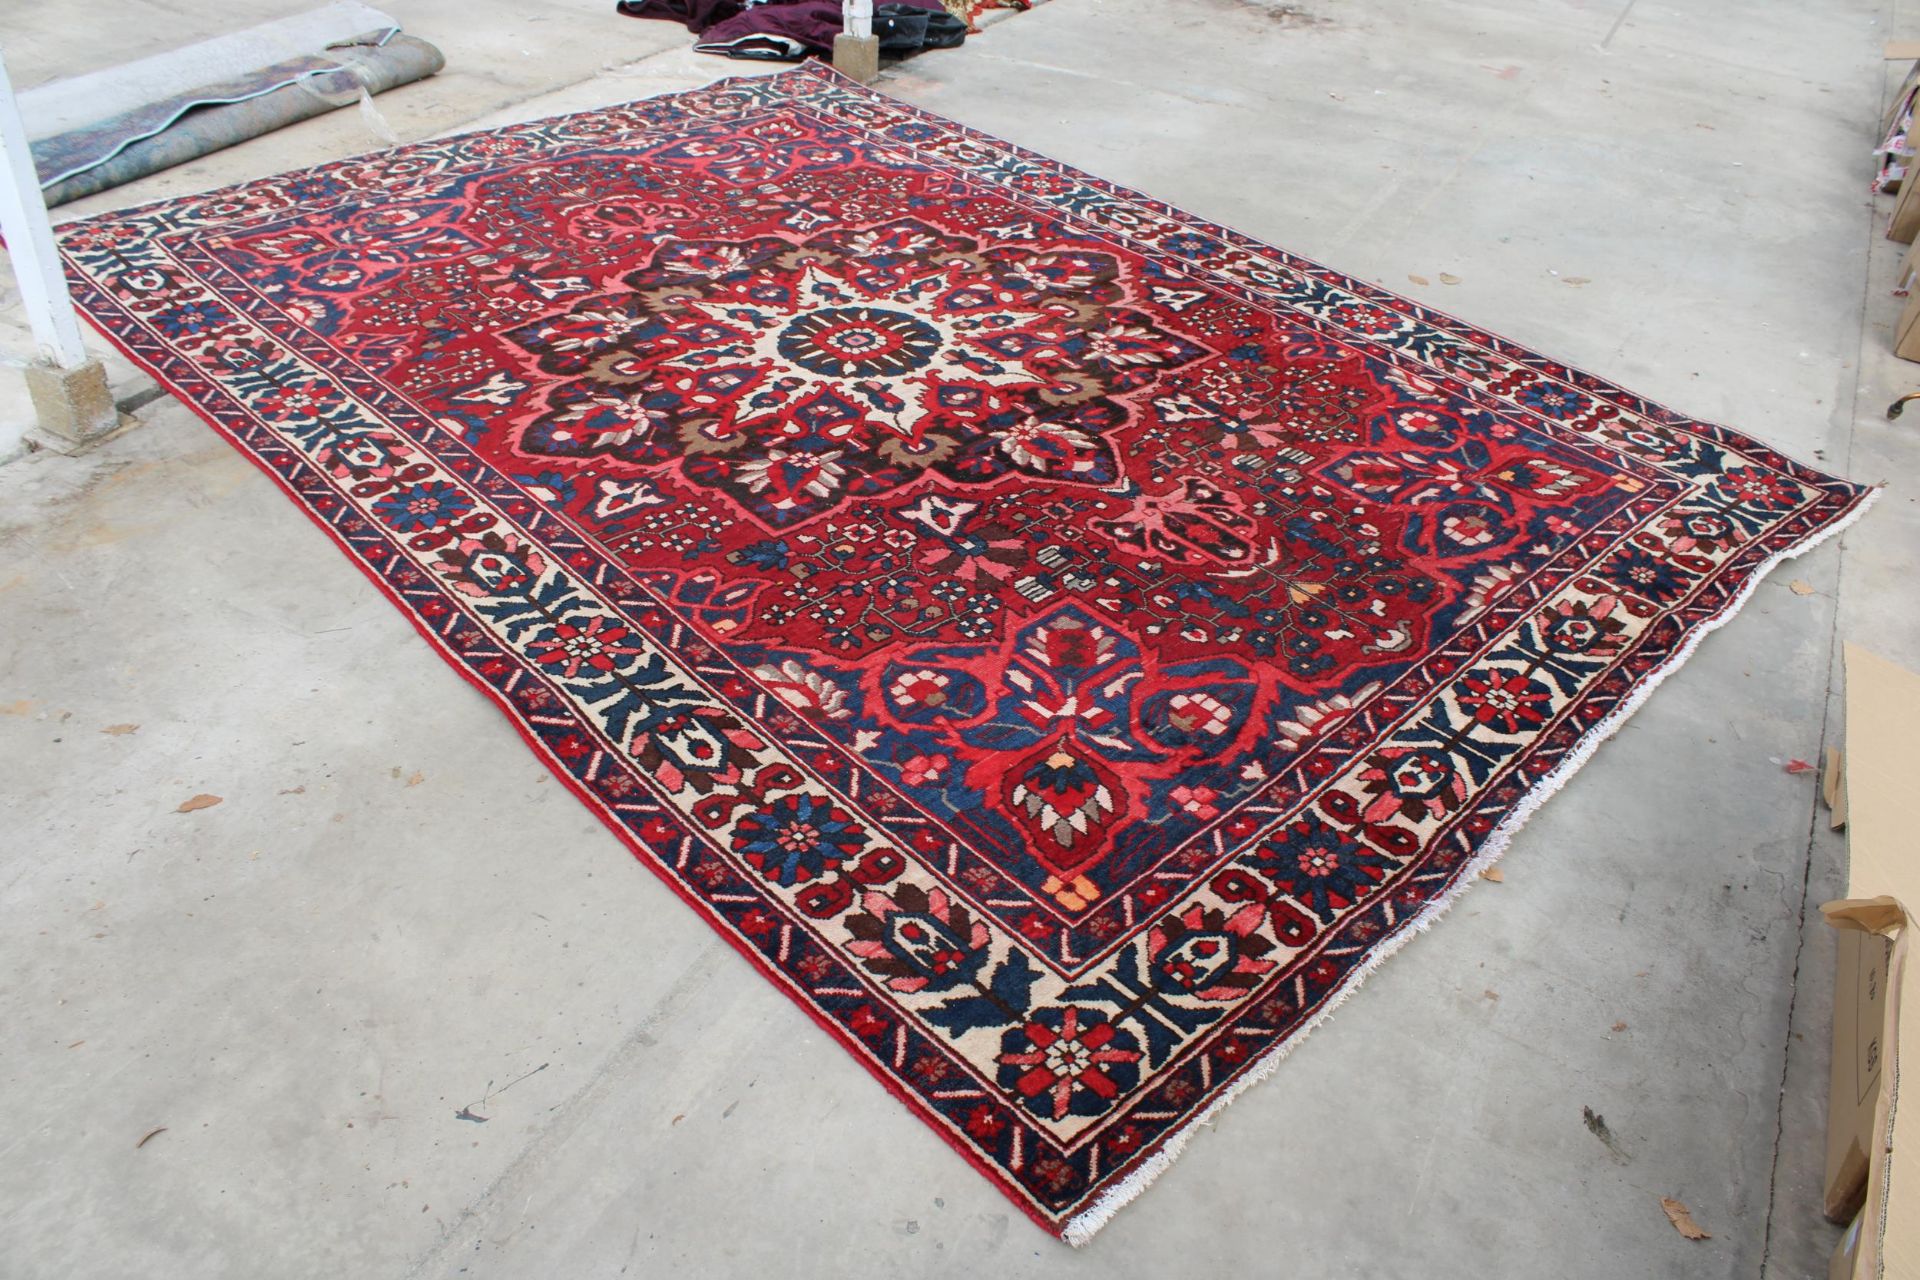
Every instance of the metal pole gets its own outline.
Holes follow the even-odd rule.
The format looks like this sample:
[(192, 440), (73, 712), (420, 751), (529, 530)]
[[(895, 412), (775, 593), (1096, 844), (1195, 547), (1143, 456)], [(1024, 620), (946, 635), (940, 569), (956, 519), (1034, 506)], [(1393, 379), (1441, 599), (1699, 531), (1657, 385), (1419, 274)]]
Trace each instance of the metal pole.
[(866, 39), (872, 36), (872, 27), (873, 5), (872, 0), (843, 0), (843, 32), (856, 39)]
[(0, 231), (7, 248), (41, 358), (63, 369), (77, 369), (89, 359), (53, 237), (50, 220), (4, 61), (4, 50), (0, 50), (0, 161), (4, 161), (4, 172), (0, 172)]

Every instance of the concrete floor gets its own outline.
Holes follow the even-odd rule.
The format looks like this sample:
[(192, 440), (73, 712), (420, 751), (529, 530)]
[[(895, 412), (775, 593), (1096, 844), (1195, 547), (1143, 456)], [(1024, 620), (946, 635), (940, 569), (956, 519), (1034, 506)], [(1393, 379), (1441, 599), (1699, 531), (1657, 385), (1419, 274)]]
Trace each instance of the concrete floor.
[[(1920, 32), (1890, 1), (1310, 0), (1280, 9), (1233, 0), (1059, 0), (889, 74), (888, 91), (1413, 295), (1851, 476), (1895, 483), (1865, 523), (1776, 575), (1514, 842), (1501, 884), (1479, 885), (1082, 1252), (1044, 1238), (725, 946), (544, 773), (507, 726), (267, 482), (170, 399), (149, 406), (138, 429), (81, 459), (38, 454), (0, 469), (0, 1237), (0, 1277), (792, 1276), (1791, 1277), (1820, 1275), (1837, 1233), (1818, 1219), (1832, 943), (1808, 907), (1840, 889), (1845, 852), (1779, 759), (1816, 756), (1838, 732), (1839, 635), (1920, 666), (1914, 429), (1877, 415), (1920, 371), (1885, 354), (1896, 303), (1866, 153), (1888, 80), (1880, 40)], [(737, 69), (686, 55), (677, 31), (613, 17), (609, 6), (393, 0), (387, 7), (449, 52), (449, 73), (378, 99), (403, 136), (620, 100)], [(0, 14), (0, 38), (25, 84), (278, 8), (95, 0), (81, 30), (24, 5)], [(251, 176), (373, 146), (349, 111), (92, 200), (96, 208)], [(1683, 1241), (1660, 1213), (1661, 1195), (1686, 1201), (1712, 1240)], [(174, 807), (201, 791), (225, 802), (185, 816)]]

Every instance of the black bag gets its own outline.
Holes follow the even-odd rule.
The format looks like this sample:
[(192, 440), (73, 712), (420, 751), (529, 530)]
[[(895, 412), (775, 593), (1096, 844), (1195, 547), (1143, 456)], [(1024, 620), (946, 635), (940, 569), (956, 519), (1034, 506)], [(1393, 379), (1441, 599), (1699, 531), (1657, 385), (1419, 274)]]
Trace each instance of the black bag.
[(932, 10), (897, 4), (877, 6), (872, 19), (872, 29), (879, 42), (879, 51), (884, 54), (898, 56), (929, 49), (953, 48), (962, 45), (966, 34), (966, 22), (943, 10)]

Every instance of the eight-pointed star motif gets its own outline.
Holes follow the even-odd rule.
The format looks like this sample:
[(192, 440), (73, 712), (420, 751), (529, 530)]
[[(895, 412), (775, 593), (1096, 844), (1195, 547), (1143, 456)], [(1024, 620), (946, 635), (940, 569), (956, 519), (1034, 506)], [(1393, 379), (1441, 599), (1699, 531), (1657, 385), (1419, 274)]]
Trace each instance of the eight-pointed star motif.
[(1133, 412), (1128, 399), (1156, 376), (1209, 353), (1130, 308), (1116, 259), (1098, 247), (979, 244), (905, 220), (880, 227), (828, 231), (798, 244), (776, 236), (722, 245), (668, 240), (644, 267), (623, 278), (631, 292), (584, 297), (568, 312), (507, 333), (548, 373), (568, 375), (546, 393), (543, 411), (518, 430), (517, 447), (529, 455), (674, 468), (683, 480), (728, 494), (746, 514), (781, 529), (835, 508), (849, 498), (886, 493), (934, 471), (959, 484), (984, 484), (1014, 472), (1102, 488), (1120, 481), (1119, 462), (1105, 436)]

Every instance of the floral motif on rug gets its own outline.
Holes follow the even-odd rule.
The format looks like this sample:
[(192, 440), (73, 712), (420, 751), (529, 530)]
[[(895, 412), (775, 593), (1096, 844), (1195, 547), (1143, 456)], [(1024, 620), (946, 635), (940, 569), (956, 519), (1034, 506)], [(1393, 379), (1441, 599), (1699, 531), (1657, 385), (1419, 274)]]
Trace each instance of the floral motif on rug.
[(1506, 833), (1777, 560), (1838, 526), (1867, 492), (1393, 295), (814, 69), (428, 143), (83, 221), (63, 232), (81, 303), (98, 326), (283, 485), (638, 856), (1037, 1223), (1079, 1241), (1159, 1170), (1193, 1124), (1257, 1074), (1503, 844)]

